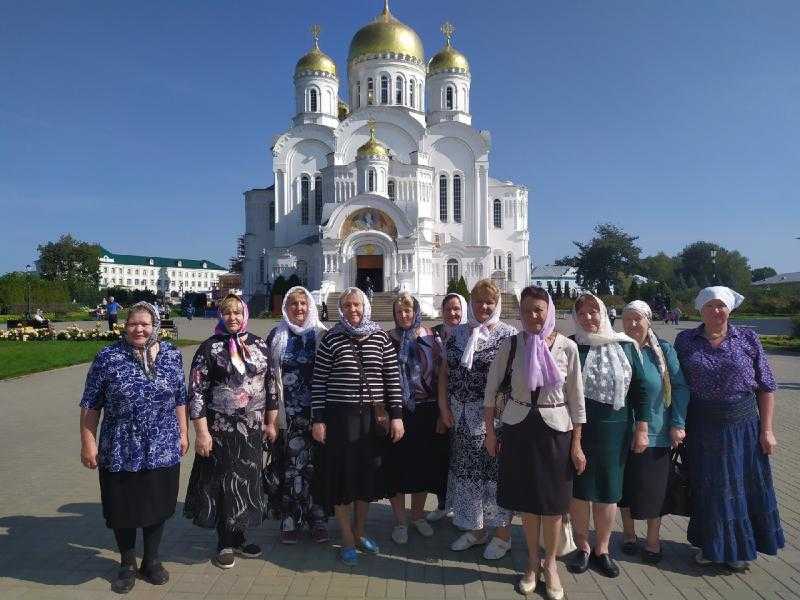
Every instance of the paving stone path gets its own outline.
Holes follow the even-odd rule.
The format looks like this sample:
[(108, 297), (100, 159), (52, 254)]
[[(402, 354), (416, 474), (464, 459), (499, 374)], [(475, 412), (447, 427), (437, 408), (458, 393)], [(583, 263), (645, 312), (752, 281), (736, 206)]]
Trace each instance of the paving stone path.
[[(77, 406), (88, 366), (82, 365), (0, 382), (0, 599), (73, 599), (113, 598), (108, 582), (115, 572), (118, 559), (112, 534), (105, 528), (101, 513), (97, 476), (80, 465)], [(331, 521), (332, 544), (319, 546), (307, 541), (291, 548), (278, 544), (276, 523), (270, 521), (249, 536), (265, 550), (261, 559), (239, 560), (233, 570), (222, 572), (208, 561), (215, 544), (213, 532), (195, 528), (179, 515), (168, 521), (161, 554), (172, 580), (160, 588), (138, 580), (130, 598), (288, 600), (385, 598), (390, 599), (500, 600), (518, 598), (513, 585), (527, 558), (521, 529), (515, 526), (512, 551), (498, 563), (483, 560), (480, 548), (454, 554), (447, 546), (459, 534), (448, 522), (435, 525), (436, 536), (425, 540), (411, 531), (409, 545), (398, 547), (391, 542), (392, 517), (387, 503), (372, 504), (368, 528), (382, 546), (379, 556), (361, 556), (359, 566), (350, 570), (336, 561), (337, 530)], [(657, 568), (620, 554), (619, 522), (611, 546), (623, 573), (613, 581), (591, 572), (575, 577), (558, 565), (569, 600), (664, 599), (732, 600), (757, 597), (769, 600), (800, 598), (800, 355), (771, 355), (770, 360), (780, 384), (775, 422), (780, 447), (772, 465), (788, 546), (776, 557), (760, 557), (742, 576), (720, 569), (695, 567), (685, 537), (686, 518), (667, 517), (662, 528), (664, 559)], [(211, 323), (200, 319), (185, 327), (185, 337), (200, 339)], [(183, 499), (192, 460), (191, 450), (183, 464), (179, 501)], [(659, 335), (672, 340), (679, 328), (658, 325)], [(184, 348), (185, 364), (189, 364), (194, 348)], [(559, 328), (568, 333), (568, 322), (559, 320)]]

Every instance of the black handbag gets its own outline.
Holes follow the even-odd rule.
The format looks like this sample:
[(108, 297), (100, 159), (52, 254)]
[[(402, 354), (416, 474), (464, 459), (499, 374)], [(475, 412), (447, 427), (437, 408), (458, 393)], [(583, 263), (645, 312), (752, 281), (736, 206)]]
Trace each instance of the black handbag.
[(670, 451), (670, 467), (665, 500), (662, 513), (683, 516), (691, 516), (691, 489), (688, 468), (688, 454), (685, 442)]

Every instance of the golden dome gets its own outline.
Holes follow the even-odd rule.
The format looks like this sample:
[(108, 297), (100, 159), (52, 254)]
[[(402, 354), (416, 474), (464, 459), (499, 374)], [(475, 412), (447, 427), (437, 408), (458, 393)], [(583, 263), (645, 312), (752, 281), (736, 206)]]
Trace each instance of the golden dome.
[(314, 41), (312, 49), (297, 61), (295, 72), (295, 76), (308, 71), (327, 73), (336, 77), (337, 72), (335, 63), (329, 56), (320, 50), (319, 45), (319, 34), (321, 30), (318, 25), (313, 25), (311, 31)]
[(388, 0), (385, 0), (384, 10), (378, 15), (374, 21), (363, 27), (353, 36), (349, 49), (348, 64), (358, 58), (366, 55), (390, 53), (410, 57), (424, 63), (424, 49), (421, 39), (413, 29), (396, 19), (389, 10)]
[(428, 66), (428, 74), (431, 75), (443, 71), (447, 71), (454, 70), (458, 72), (469, 72), (469, 64), (465, 56), (460, 52), (452, 47), (451, 40), (452, 35), (456, 29), (449, 22), (445, 22), (440, 29), (444, 33), (446, 40), (446, 45), (435, 55), (430, 60)]
[(357, 155), (359, 158), (366, 157), (388, 157), (388, 150), (379, 142), (375, 139), (375, 126), (373, 121), (369, 121), (370, 139), (364, 144), (358, 148)]

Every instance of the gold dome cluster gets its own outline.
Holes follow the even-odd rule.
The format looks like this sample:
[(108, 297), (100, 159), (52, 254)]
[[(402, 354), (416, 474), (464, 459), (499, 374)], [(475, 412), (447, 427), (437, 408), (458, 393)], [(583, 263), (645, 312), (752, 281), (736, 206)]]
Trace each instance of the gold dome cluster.
[(448, 21), (442, 25), (441, 30), (445, 36), (446, 40), (446, 45), (436, 54), (431, 59), (428, 64), (428, 74), (430, 75), (444, 71), (453, 71), (465, 73), (469, 73), (469, 64), (465, 56), (460, 52), (452, 47), (451, 39), (455, 29)]
[(423, 44), (419, 36), (413, 29), (396, 19), (391, 13), (388, 6), (388, 0), (385, 0), (384, 9), (374, 21), (363, 27), (353, 36), (349, 49), (348, 64), (367, 55), (393, 54), (407, 57), (423, 63), (425, 59)]
[(358, 158), (371, 157), (388, 158), (388, 149), (375, 139), (375, 121), (369, 120), (370, 138), (367, 142), (358, 148), (357, 154)]
[(331, 75), (336, 77), (337, 72), (335, 62), (326, 54), (319, 49), (319, 37), (320, 29), (318, 25), (313, 25), (311, 31), (314, 40), (312, 49), (297, 61), (295, 72), (295, 77), (305, 72), (319, 72)]

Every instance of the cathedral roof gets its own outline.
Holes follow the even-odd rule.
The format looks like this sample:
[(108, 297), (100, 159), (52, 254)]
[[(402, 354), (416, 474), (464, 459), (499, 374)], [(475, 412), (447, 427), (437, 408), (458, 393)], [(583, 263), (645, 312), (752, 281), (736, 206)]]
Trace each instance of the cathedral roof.
[(349, 50), (348, 63), (364, 56), (389, 53), (400, 55), (423, 62), (425, 58), (423, 44), (418, 34), (411, 28), (394, 17), (388, 8), (388, 0), (385, 0), (384, 9), (375, 20), (358, 30), (352, 39)]
[(297, 63), (295, 70), (295, 77), (305, 72), (318, 72), (325, 73), (336, 76), (337, 72), (335, 63), (332, 58), (320, 50), (319, 45), (319, 36), (320, 30), (319, 26), (315, 25), (311, 28), (312, 35), (314, 40), (312, 49), (308, 53), (301, 57)]
[(443, 24), (441, 29), (445, 36), (446, 40), (446, 45), (436, 54), (431, 59), (428, 64), (428, 74), (431, 75), (445, 71), (454, 71), (464, 73), (469, 73), (469, 64), (467, 58), (460, 52), (452, 47), (451, 38), (455, 28), (448, 22)]
[(376, 140), (374, 122), (370, 121), (369, 125), (370, 131), (370, 139), (364, 144), (357, 149), (357, 157), (361, 158), (364, 157), (388, 157), (388, 149)]

